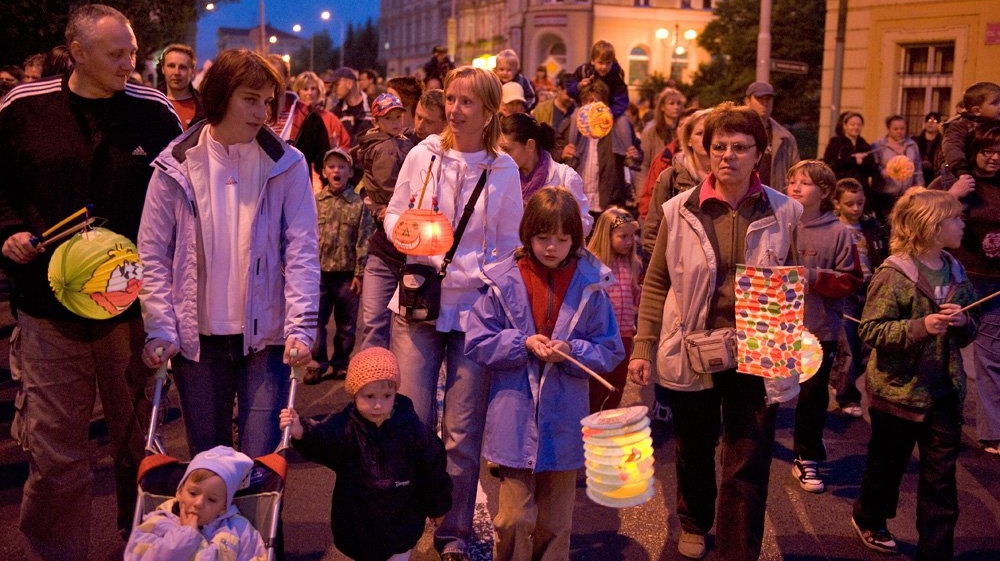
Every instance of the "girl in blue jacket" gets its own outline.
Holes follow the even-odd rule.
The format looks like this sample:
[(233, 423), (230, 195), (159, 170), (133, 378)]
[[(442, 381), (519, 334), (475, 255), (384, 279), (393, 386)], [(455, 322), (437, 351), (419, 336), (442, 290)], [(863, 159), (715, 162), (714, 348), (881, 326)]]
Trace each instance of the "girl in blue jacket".
[(499, 509), (493, 521), (496, 532), (493, 560), (568, 559), (577, 470), (585, 463), (580, 420), (588, 414), (588, 375), (562, 357), (556, 350), (572, 356), (596, 372), (610, 372), (624, 357), (624, 350), (606, 288), (612, 281), (611, 271), (583, 247), (584, 238), (580, 210), (571, 192), (559, 187), (544, 187), (528, 200), (518, 234), (523, 246), (503, 260), (484, 269), (485, 286), (470, 315), (465, 353), (492, 373), (482, 455), (488, 461), (496, 465), (500, 483)]

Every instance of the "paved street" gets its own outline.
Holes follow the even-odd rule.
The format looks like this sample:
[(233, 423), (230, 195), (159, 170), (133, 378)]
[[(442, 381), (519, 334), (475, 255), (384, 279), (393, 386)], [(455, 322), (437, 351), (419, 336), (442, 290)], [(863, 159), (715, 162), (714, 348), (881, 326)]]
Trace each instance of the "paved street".
[[(779, 414), (777, 442), (772, 470), (765, 541), (761, 560), (875, 560), (888, 558), (865, 549), (853, 534), (848, 521), (851, 502), (857, 494), (869, 430), (867, 419), (853, 419), (831, 412), (826, 437), (831, 460), (824, 467), (828, 489), (821, 496), (804, 493), (790, 475), (792, 404), (785, 404)], [(585, 495), (583, 474), (579, 477), (571, 556), (574, 561), (595, 560), (681, 560), (675, 548), (680, 526), (673, 512), (675, 483), (672, 441), (656, 450), (657, 494), (647, 505), (616, 511), (592, 503)], [(975, 444), (974, 415), (976, 394), (972, 386), (965, 408), (969, 423), (965, 428), (958, 473), (961, 513), (956, 536), (956, 558), (965, 561), (1000, 561), (1000, 459), (983, 454)], [(328, 521), (334, 475), (326, 469), (303, 461), (292, 451), (285, 511), (286, 560), (340, 561), (346, 558), (333, 548)], [(0, 394), (0, 560), (22, 559), (15, 528), (22, 484), (27, 470), (24, 456), (9, 437), (13, 393), (7, 383)], [(91, 560), (121, 559), (121, 545), (112, 528), (113, 491), (110, 460), (106, 458), (106, 440), (95, 422), (95, 502)], [(901, 543), (902, 559), (914, 558), (916, 473), (914, 463), (903, 484), (898, 516), (889, 526)], [(327, 381), (319, 385), (300, 387), (299, 408), (304, 415), (320, 416), (343, 405), (347, 399), (340, 381)], [(475, 560), (489, 560), (491, 532), (488, 512), (495, 509), (495, 482), (484, 472)], [(178, 419), (176, 395), (171, 395), (172, 417), (165, 430), (169, 450), (179, 455), (185, 454), (182, 420)], [(412, 558), (416, 561), (437, 561), (427, 533)], [(648, 403), (652, 396), (629, 387), (624, 403)], [(710, 535), (708, 560), (714, 559), (714, 535)]]

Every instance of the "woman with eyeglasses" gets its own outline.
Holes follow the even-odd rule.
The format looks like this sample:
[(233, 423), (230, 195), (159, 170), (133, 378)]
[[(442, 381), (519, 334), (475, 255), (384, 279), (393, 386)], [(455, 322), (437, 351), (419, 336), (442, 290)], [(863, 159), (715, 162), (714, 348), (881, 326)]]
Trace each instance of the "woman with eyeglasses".
[[(960, 247), (949, 251), (962, 263), (979, 296), (983, 298), (1000, 290), (1000, 126), (976, 128), (966, 150), (966, 161), (971, 164), (972, 175), (964, 174), (947, 189), (963, 203), (966, 226)], [(976, 414), (978, 438), (982, 449), (991, 455), (1000, 455), (1000, 297), (979, 306), (979, 331), (973, 347), (977, 391), (979, 395)], [(930, 188), (945, 188), (940, 177), (930, 184)]]
[(565, 188), (571, 192), (579, 205), (582, 214), (584, 237), (588, 237), (593, 226), (594, 218), (588, 211), (589, 207), (587, 199), (583, 192), (582, 179), (576, 171), (567, 165), (554, 161), (550, 153), (555, 144), (555, 132), (549, 124), (539, 123), (529, 114), (518, 113), (501, 118), (500, 148), (514, 160), (518, 167), (521, 183), (522, 198), (525, 205), (531, 196), (542, 188), (549, 186)]
[(823, 161), (829, 165), (834, 172), (837, 179), (850, 178), (856, 179), (862, 185), (866, 194), (869, 193), (873, 177), (879, 174), (879, 170), (872, 153), (872, 147), (861, 135), (864, 124), (864, 117), (856, 111), (845, 111), (840, 115), (835, 128), (835, 135), (830, 140), (824, 152)]
[[(701, 184), (664, 202), (662, 218), (639, 305), (638, 331), (629, 367), (630, 379), (641, 386), (651, 383), (656, 361), (657, 382), (666, 388), (673, 419), (677, 453), (677, 510), (682, 529), (677, 550), (686, 558), (699, 559), (706, 554), (705, 536), (715, 524), (719, 559), (752, 561), (758, 558), (763, 537), (766, 500), (778, 404), (798, 395), (798, 378), (770, 379), (738, 373), (734, 368), (709, 374), (695, 374), (684, 350), (684, 336), (703, 330), (735, 327), (735, 265), (776, 266), (792, 263), (792, 236), (804, 209), (800, 204), (761, 183), (757, 170), (768, 141), (763, 122), (753, 110), (726, 102), (714, 108), (705, 120), (703, 144), (710, 154), (710, 173)], [(721, 447), (721, 477), (716, 477), (715, 452), (717, 441)]]

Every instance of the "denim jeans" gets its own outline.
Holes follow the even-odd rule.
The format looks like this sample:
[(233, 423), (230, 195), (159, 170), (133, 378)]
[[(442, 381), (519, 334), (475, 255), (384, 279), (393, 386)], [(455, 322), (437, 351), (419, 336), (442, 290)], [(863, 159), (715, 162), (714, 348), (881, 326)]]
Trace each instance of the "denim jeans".
[(361, 311), (363, 323), (360, 334), (361, 343), (359, 351), (371, 347), (389, 348), (389, 341), (392, 328), (393, 312), (386, 308), (397, 288), (398, 282), (398, 271), (394, 270), (382, 259), (376, 255), (369, 255), (365, 268), (361, 299)]
[(280, 346), (270, 346), (261, 351), (244, 356), (243, 335), (207, 336), (200, 337), (200, 360), (196, 362), (177, 354), (173, 360), (174, 378), (177, 386), (191, 456), (218, 445), (233, 446), (232, 412), (235, 397), (238, 410), (237, 425), (240, 451), (254, 458), (273, 452), (280, 442), (281, 434), (278, 425), (278, 414), (287, 404), (289, 392), (290, 367), (282, 363), (284, 348)]
[[(321, 373), (329, 364), (336, 368), (346, 368), (354, 347), (359, 303), (359, 297), (350, 289), (354, 279), (353, 271), (345, 272), (321, 272), (319, 314), (319, 327), (312, 351), (313, 358), (319, 363)], [(332, 357), (328, 356), (327, 343), (327, 324), (333, 314), (336, 327), (333, 343), (334, 352)]]
[(493, 521), (496, 531), (493, 561), (563, 561), (569, 559), (570, 540), (572, 529), (572, 517), (575, 499), (577, 470), (536, 472), (529, 469), (519, 469), (500, 466), (499, 474), (500, 480), (498, 511)]
[[(989, 301), (981, 305), (978, 334), (973, 346), (976, 387), (979, 397), (976, 409), (976, 421), (979, 440), (1000, 440), (1000, 298)], [(974, 281), (978, 296), (983, 297), (1000, 290), (1000, 282)]]
[(823, 436), (826, 414), (829, 403), (829, 392), (828, 387), (832, 365), (837, 346), (837, 341), (821, 341), (823, 357), (819, 369), (813, 377), (802, 383), (795, 411), (795, 425), (793, 433), (793, 447), (795, 455), (805, 460), (818, 461), (825, 461), (827, 457)]
[[(849, 404), (861, 404), (862, 396), (856, 385), (857, 379), (863, 374), (871, 348), (861, 340), (858, 331), (859, 324), (851, 320), (845, 318), (843, 322), (844, 335), (851, 352), (850, 362), (846, 368), (831, 373), (830, 384), (835, 388), (835, 398), (838, 404), (842, 407)], [(864, 295), (859, 296), (855, 295), (850, 295), (844, 299), (844, 306), (843, 313), (859, 320), (864, 306)]]
[[(763, 539), (766, 504), (778, 405), (767, 405), (763, 378), (729, 371), (713, 374), (714, 388), (691, 392), (666, 389), (673, 414), (677, 480), (677, 513), (684, 531), (704, 535), (711, 529), (718, 513), (716, 536), (719, 558), (729, 561), (757, 561)], [(717, 489), (715, 451), (717, 441), (721, 443), (721, 478)]]
[(12, 341), (11, 368), (20, 385), (16, 400), (16, 415), (10, 432), (28, 455), (28, 477), (23, 489), (19, 525), (35, 554), (44, 559), (86, 559), (90, 539), (93, 473), (93, 446), (87, 437), (96, 396), (99, 392), (110, 439), (117, 495), (117, 521), (119, 529), (129, 529), (136, 498), (137, 466), (143, 455), (144, 434), (148, 424), (149, 406), (144, 394), (144, 383), (153, 372), (141, 363), (141, 351), (145, 335), (140, 317), (101, 321), (67, 321), (36, 318), (20, 310), (17, 333)]
[(896, 517), (900, 486), (915, 444), (919, 451), (919, 469), (917, 493), (917, 526), (918, 534), (917, 559), (923, 561), (946, 561), (953, 558), (954, 529), (959, 513), (956, 480), (956, 466), (961, 440), (961, 414), (958, 400), (957, 396), (936, 402), (923, 422), (913, 422), (876, 409), (869, 409), (871, 420), (871, 439), (868, 446), (867, 464), (862, 478), (860, 495), (853, 505), (853, 515), (859, 526), (870, 529), (884, 528), (887, 519)]
[(447, 455), (447, 470), (453, 481), (453, 506), (435, 532), (435, 547), (440, 552), (466, 552), (473, 533), (472, 527), (480, 464), (481, 445), (484, 428), (490, 381), (489, 377), (478, 364), (467, 358), (464, 353), (465, 333), (458, 331), (444, 333), (436, 331), (435, 324), (428, 322), (411, 322), (394, 313), (391, 338), (391, 350), (399, 361), (401, 380), (399, 392), (412, 400), (417, 416), (430, 427), (436, 426), (437, 408), (437, 386), (442, 363), (446, 362), (446, 371), (442, 426), (442, 437)]

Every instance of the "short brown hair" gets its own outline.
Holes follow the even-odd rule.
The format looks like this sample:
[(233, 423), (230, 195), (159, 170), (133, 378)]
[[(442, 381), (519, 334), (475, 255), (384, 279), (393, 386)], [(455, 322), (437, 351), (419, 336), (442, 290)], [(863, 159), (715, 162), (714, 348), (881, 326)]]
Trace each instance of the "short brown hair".
[(274, 98), (269, 105), (268, 125), (276, 120), (281, 104), (284, 99), (283, 80), (277, 70), (260, 55), (247, 49), (233, 49), (222, 52), (207, 72), (201, 86), (202, 99), (206, 120), (213, 125), (220, 123), (224, 117), (231, 97), (235, 90), (241, 86), (257, 89), (272, 85), (274, 89)]
[(833, 209), (834, 194), (836, 189), (837, 181), (833, 170), (824, 162), (820, 160), (811, 159), (809, 160), (802, 160), (791, 166), (786, 173), (786, 179), (789, 183), (795, 174), (800, 172), (807, 176), (820, 190), (821, 195), (820, 208), (821, 212), (825, 212)]
[(711, 110), (706, 120), (704, 128), (703, 147), (709, 152), (715, 133), (729, 133), (746, 134), (753, 137), (758, 151), (762, 156), (768, 146), (767, 133), (762, 120), (758, 114), (748, 107), (744, 106), (739, 106), (732, 102), (723, 102)]
[(614, 46), (609, 42), (605, 40), (598, 40), (592, 47), (590, 57), (591, 61), (597, 61), (611, 63), (616, 60), (616, 56)]
[(523, 247), (519, 255), (530, 254), (531, 241), (534, 236), (542, 234), (555, 234), (560, 231), (571, 238), (572, 244), (569, 256), (575, 256), (583, 246), (584, 238), (582, 221), (580, 208), (573, 195), (567, 188), (548, 186), (541, 189), (531, 196), (525, 205), (522, 219), (519, 228), (519, 237)]
[(195, 52), (193, 48), (184, 44), (174, 43), (176, 44), (171, 44), (164, 48), (159, 59), (157, 66), (162, 70), (163, 61), (165, 60), (166, 55), (172, 52), (178, 52), (188, 56), (190, 60), (190, 66), (192, 70), (197, 66), (197, 61)]

